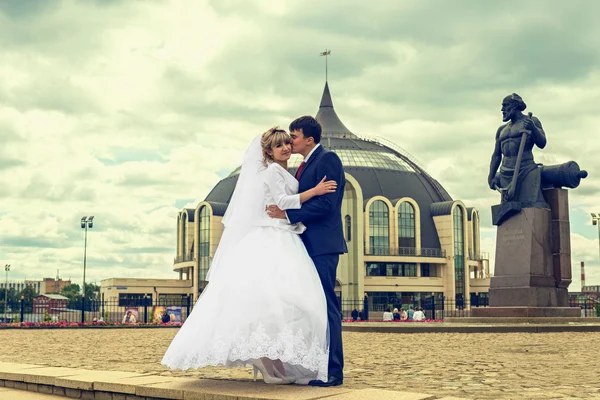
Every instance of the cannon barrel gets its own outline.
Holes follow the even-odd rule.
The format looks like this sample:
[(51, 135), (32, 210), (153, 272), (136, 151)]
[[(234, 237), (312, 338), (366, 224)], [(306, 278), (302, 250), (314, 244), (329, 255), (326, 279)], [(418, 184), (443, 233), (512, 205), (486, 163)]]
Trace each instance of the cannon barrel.
[(541, 173), (542, 185), (544, 187), (552, 187), (561, 188), (559, 187), (575, 188), (579, 186), (581, 179), (584, 179), (588, 174), (586, 170), (581, 170), (578, 164), (574, 161), (570, 161), (565, 163), (556, 165), (543, 165)]

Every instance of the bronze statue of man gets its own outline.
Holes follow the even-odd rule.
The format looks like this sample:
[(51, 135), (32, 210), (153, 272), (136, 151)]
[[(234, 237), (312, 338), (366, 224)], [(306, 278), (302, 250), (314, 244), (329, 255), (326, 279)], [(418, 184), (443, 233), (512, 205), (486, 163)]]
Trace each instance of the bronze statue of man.
[(514, 93), (503, 99), (501, 110), (504, 124), (497, 129), (494, 152), (491, 159), (488, 183), (491, 189), (499, 191), (502, 195), (502, 204), (508, 205), (501, 208), (493, 215), (494, 225), (499, 223), (522, 208), (529, 207), (549, 208), (542, 194), (542, 168), (534, 160), (532, 151), (534, 146), (544, 148), (547, 140), (540, 120), (531, 114), (527, 115), (523, 114), (526, 104), (518, 94)]

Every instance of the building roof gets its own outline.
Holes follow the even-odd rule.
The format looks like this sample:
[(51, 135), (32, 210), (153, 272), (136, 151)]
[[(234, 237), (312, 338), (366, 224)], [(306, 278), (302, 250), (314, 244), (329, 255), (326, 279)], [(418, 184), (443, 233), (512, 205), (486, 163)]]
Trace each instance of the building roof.
[(466, 209), (468, 218), (468, 221), (471, 221), (472, 220), (473, 210), (476, 208), (472, 207), (470, 207)]
[(222, 216), (225, 214), (228, 204), (229, 203), (221, 202), (209, 201), (210, 206), (211, 206), (213, 211), (213, 215)]
[(318, 120), (322, 127), (322, 134), (324, 137), (331, 136), (340, 136), (350, 138), (355, 138), (356, 136), (342, 123), (334, 109), (328, 84), (326, 81), (319, 109), (315, 117)]
[(454, 203), (453, 201), (444, 201), (442, 202), (432, 203), (430, 206), (430, 210), (432, 217), (435, 216), (450, 215), (452, 210), (452, 207)]
[(55, 294), (43, 294), (38, 297), (46, 297), (50, 299), (63, 300), (69, 300), (69, 298), (61, 295)]
[[(188, 215), (187, 222), (194, 222), (195, 214), (195, 209), (188, 208), (183, 210), (186, 211), (187, 217)], [(182, 214), (183, 216), (183, 211)]]

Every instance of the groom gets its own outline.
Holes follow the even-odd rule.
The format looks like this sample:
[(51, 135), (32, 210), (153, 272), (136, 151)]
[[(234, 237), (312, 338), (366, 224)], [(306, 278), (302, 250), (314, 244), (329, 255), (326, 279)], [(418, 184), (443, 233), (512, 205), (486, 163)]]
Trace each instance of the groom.
[(268, 211), (271, 218), (287, 218), (291, 224), (302, 222), (307, 228), (301, 237), (315, 265), (324, 289), (327, 303), (330, 349), (328, 369), (328, 381), (313, 380), (308, 383), (312, 386), (335, 386), (343, 384), (343, 356), (340, 306), (335, 292), (336, 272), (340, 254), (347, 253), (347, 248), (343, 233), (341, 209), (345, 183), (345, 177), (341, 161), (336, 153), (324, 149), (320, 144), (322, 128), (318, 121), (309, 115), (298, 118), (291, 123), (289, 129), (292, 140), (292, 153), (303, 155), (304, 159), (295, 175), (299, 182), (299, 194), (314, 187), (326, 176), (328, 180), (337, 181), (337, 192), (315, 197), (302, 204), (300, 209), (282, 211), (276, 206), (270, 206)]

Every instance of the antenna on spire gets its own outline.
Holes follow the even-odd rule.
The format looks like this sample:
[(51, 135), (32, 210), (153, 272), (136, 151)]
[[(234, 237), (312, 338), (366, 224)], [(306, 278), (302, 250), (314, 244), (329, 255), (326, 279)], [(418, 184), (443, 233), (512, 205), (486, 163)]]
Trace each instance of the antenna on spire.
[(330, 55), (331, 51), (326, 49), (325, 51), (320, 53), (319, 56), (325, 56), (326, 62), (326, 83), (328, 80), (328, 56)]

